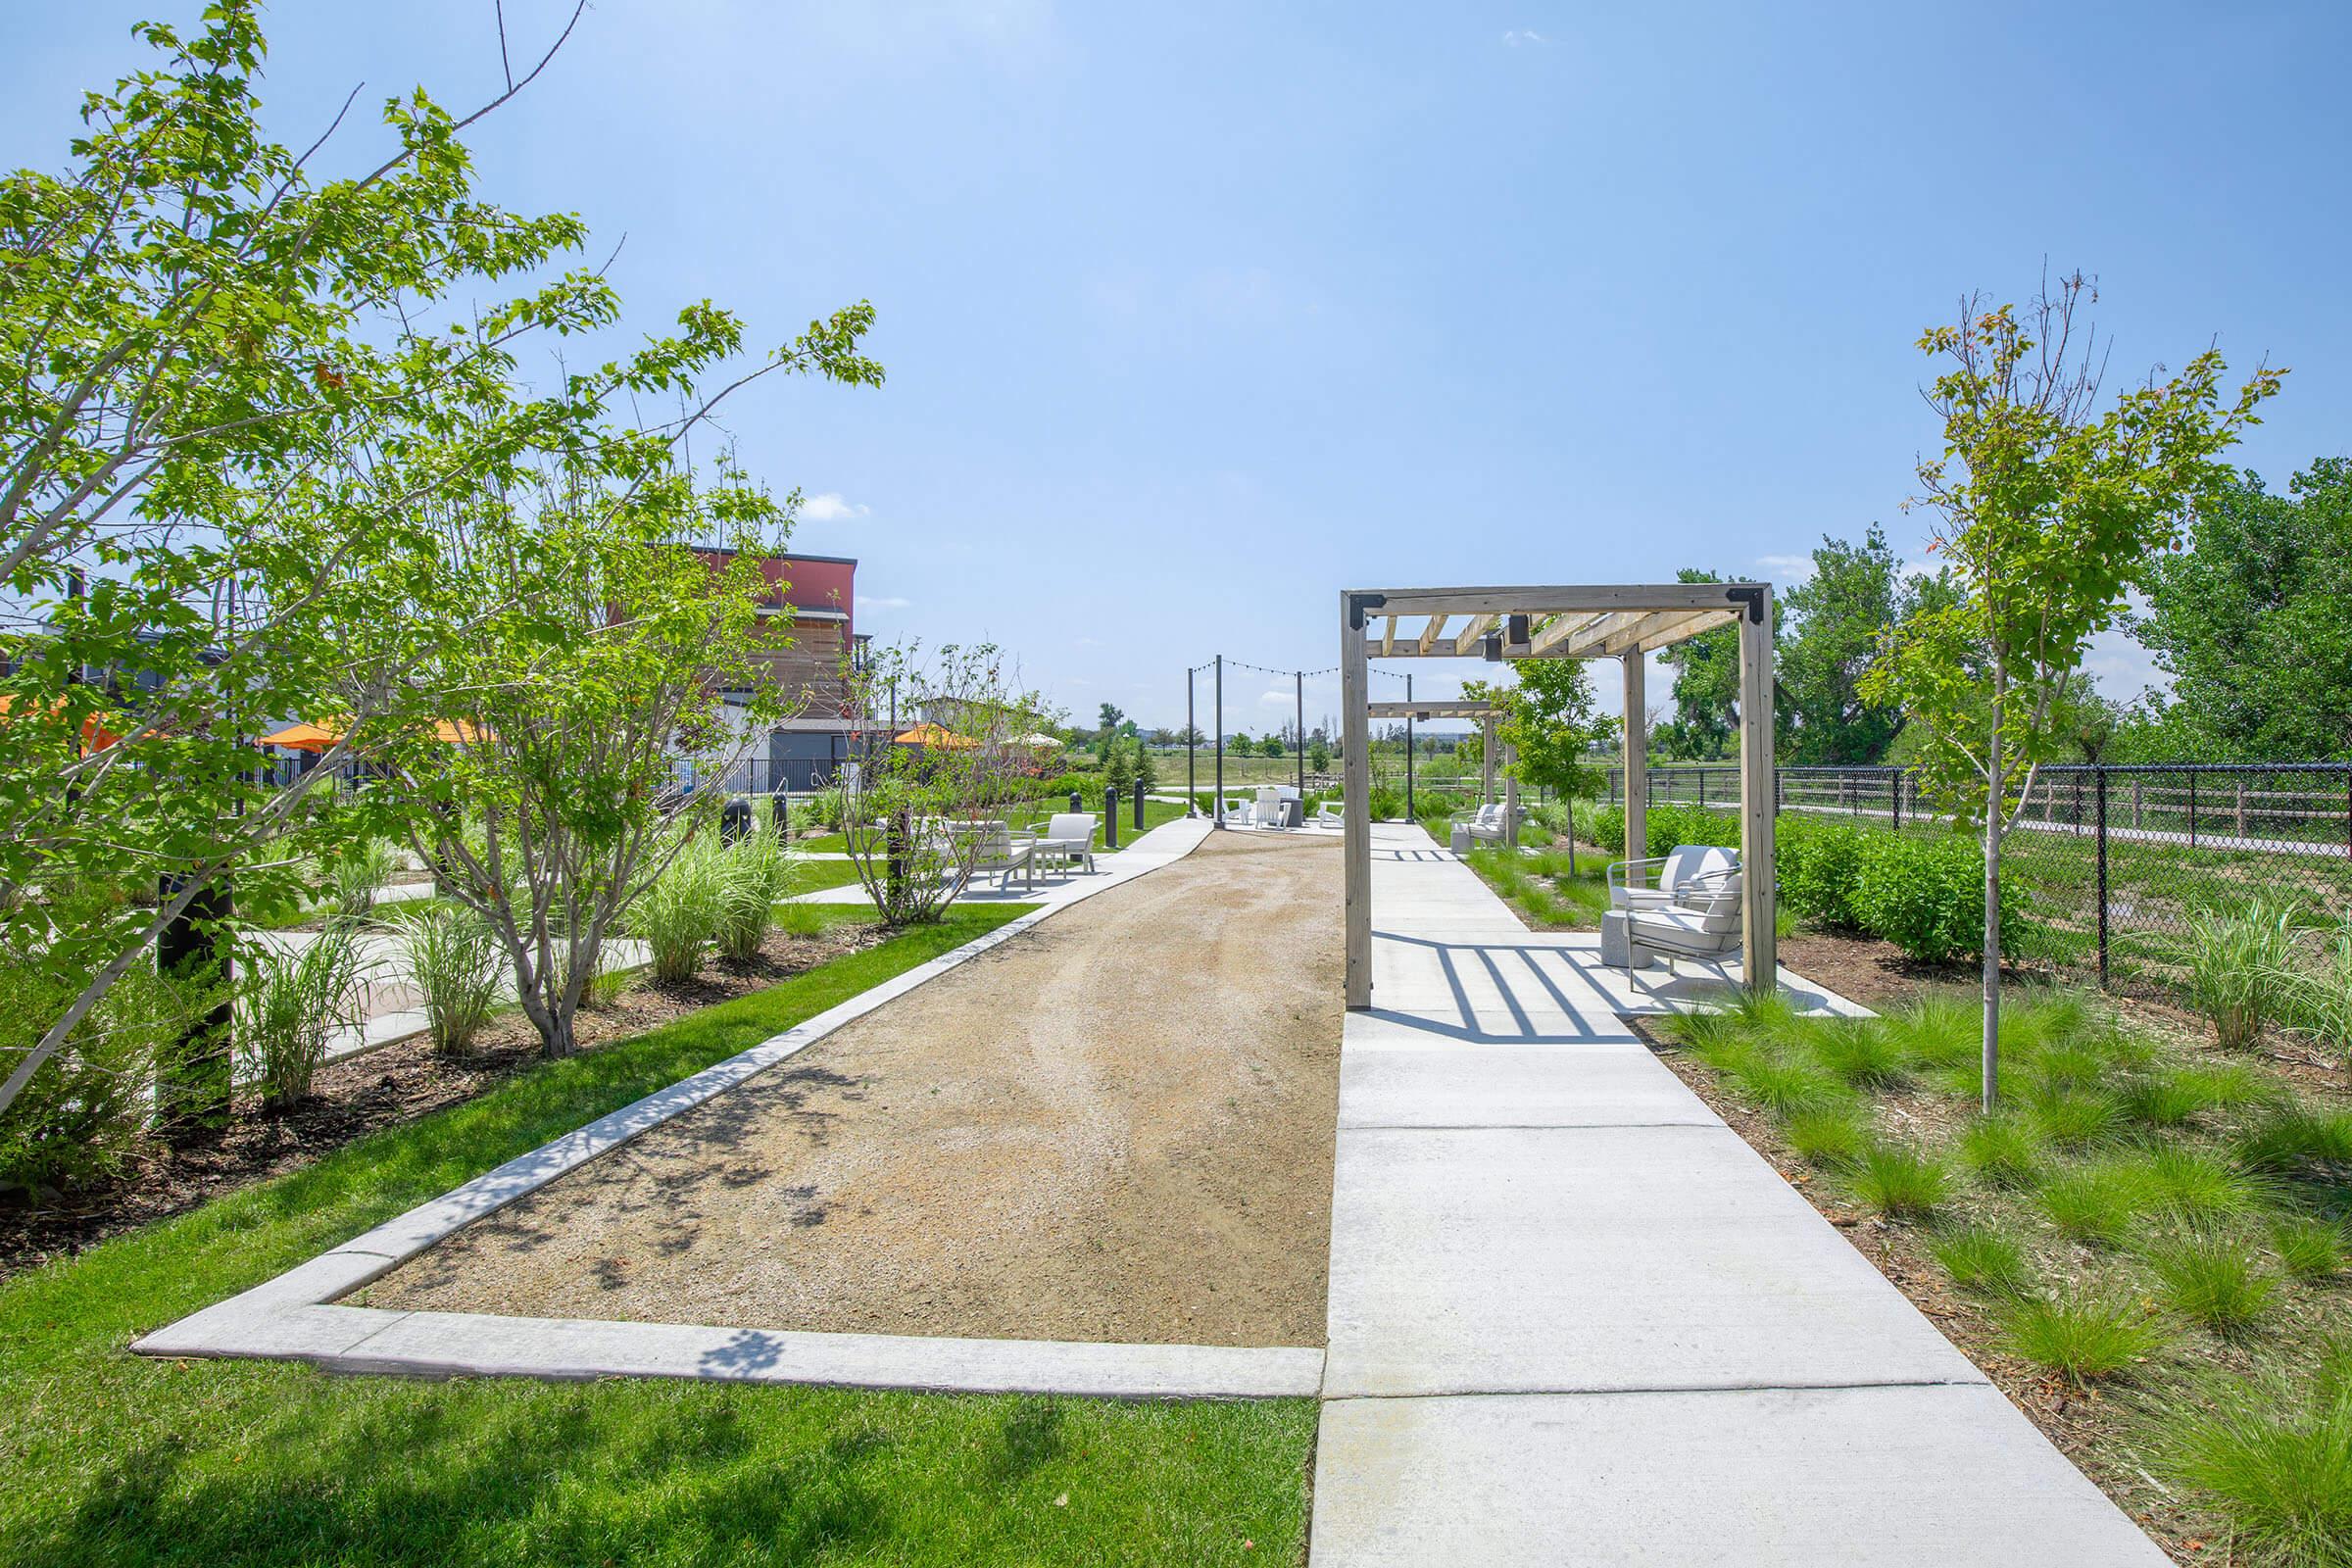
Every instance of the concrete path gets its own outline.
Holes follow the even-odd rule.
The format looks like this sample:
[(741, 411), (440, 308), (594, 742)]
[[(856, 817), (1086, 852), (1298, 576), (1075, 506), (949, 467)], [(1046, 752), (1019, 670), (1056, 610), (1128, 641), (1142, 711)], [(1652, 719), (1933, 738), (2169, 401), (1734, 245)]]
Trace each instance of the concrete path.
[(1374, 1006), (1345, 1024), (1326, 1364), (1310, 1561), (1317, 1568), (1421, 1564), (2025, 1565), (2165, 1564), (2165, 1556), (1861, 1255), (1625, 1028), (1592, 961), (1592, 938), (1530, 932), (1473, 873), (1412, 826), (1374, 829)]

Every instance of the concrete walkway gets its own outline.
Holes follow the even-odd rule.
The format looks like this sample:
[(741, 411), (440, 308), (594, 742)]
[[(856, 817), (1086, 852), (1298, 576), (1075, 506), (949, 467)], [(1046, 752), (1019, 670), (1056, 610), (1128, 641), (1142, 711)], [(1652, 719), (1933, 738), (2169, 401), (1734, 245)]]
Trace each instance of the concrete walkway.
[(1420, 1564), (2028, 1565), (2164, 1564), (2167, 1558), (1861, 1255), (1625, 1028), (1590, 968), (1591, 938), (1530, 932), (1475, 875), (1414, 826), (1374, 828), (1374, 1006), (1345, 1024), (1324, 1394), (1310, 1560), (1318, 1568)]

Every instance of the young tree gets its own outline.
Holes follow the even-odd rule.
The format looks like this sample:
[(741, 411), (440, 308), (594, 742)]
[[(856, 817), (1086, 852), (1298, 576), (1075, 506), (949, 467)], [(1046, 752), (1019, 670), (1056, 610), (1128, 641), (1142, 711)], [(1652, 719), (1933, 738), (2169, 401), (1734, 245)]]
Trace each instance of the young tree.
[[(1479, 681), (1464, 682), (1463, 696), (1489, 702), (1497, 708), (1496, 738), (1512, 759), (1507, 769), (1523, 785), (1551, 788), (1567, 802), (1597, 790), (1605, 780), (1592, 757), (1591, 744), (1605, 730), (1593, 710), (1594, 690), (1582, 661), (1543, 659), (1511, 662), (1517, 684), (1507, 686)], [(1574, 848), (1571, 834), (1570, 868), (1574, 872)]]
[(2146, 581), (2157, 558), (2230, 475), (2218, 460), (2278, 387), (2282, 371), (2261, 367), (2232, 397), (2222, 390), (2223, 358), (2208, 349), (2169, 380), (2157, 373), (2102, 410), (2103, 344), (2078, 314), (2096, 299), (2092, 284), (2079, 272), (2042, 291), (2024, 312), (1971, 295), (1955, 323), (1929, 329), (1918, 346), (1946, 363), (1925, 394), (1944, 424), (1944, 451), (1919, 464), (1922, 499), (1941, 516), (1929, 547), (1948, 564), (1952, 602), (1914, 614), (1893, 631), (1863, 688), (1870, 701), (1897, 704), (1923, 730), (1922, 786), (1965, 820), (1981, 825), (1985, 869), (1982, 949), (1984, 1106), (1997, 1099), (2001, 842), (2056, 739), (2051, 722), (2092, 636), (2117, 620), (2129, 590)]
[[(1736, 730), (1740, 685), (1738, 628), (1726, 625), (1672, 646), (1662, 652), (1659, 660), (1675, 671), (1672, 693), (1674, 716), (1654, 732), (1657, 748), (1669, 757), (1708, 760), (1726, 756)], [(1685, 567), (1677, 572), (1678, 582), (1712, 583), (1724, 580), (1718, 572)]]
[[(595, 273), (574, 270), (502, 303), (484, 290), (570, 252), (585, 236), (577, 218), (514, 216), (474, 200), (462, 130), (525, 87), (555, 50), (463, 120), (416, 92), (384, 105), (391, 149), (329, 180), (313, 168), (328, 138), (299, 155), (264, 135), (254, 84), (265, 49), (253, 0), (220, 0), (193, 37), (156, 24), (136, 29), (159, 63), (88, 97), (67, 173), (15, 172), (0, 185), (0, 347), (18, 370), (0, 386), (0, 618), (12, 659), (0, 685), (0, 946), (74, 978), (70, 1001), (0, 1078), (0, 1111), (166, 929), (204, 906), (226, 914), (220, 877), (232, 863), (248, 902), (285, 904), (311, 850), (340, 834), (312, 788), (357, 751), (404, 670), (329, 635), (387, 599), (433, 543), (416, 517), (421, 499), (483, 482), (504, 461), (508, 430), (481, 444), (425, 438), (485, 386), (504, 382), (516, 348), (535, 334), (594, 328), (614, 319), (613, 294)], [(325, 717), (356, 664), (380, 660), (341, 712), (343, 734), (311, 770), (286, 779), (258, 767), (253, 739), (269, 717)], [(225, 1110), (225, 1052), (209, 1070), (214, 1111)], [(59, 920), (61, 888), (102, 895)], [(413, 627), (412, 653), (464, 627)]]
[(1037, 695), (1014, 688), (999, 648), (945, 646), (927, 655), (919, 644), (881, 650), (844, 668), (855, 711), (872, 711), (872, 699), (895, 679), (929, 695), (944, 737), (937, 745), (869, 748), (844, 785), (845, 848), (886, 926), (936, 922), (969, 883), (985, 847), (984, 824), (999, 819), (1022, 792), (1020, 738), (1033, 730), (1043, 706)]
[(1273, 732), (1266, 735), (1260, 744), (1260, 752), (1262, 756), (1272, 759), (1281, 759), (1289, 753), (1283, 734), (1279, 732)]
[(1309, 737), (1307, 758), (1308, 767), (1314, 772), (1325, 772), (1329, 770), (1332, 760), (1331, 749), (1322, 731), (1318, 730)]

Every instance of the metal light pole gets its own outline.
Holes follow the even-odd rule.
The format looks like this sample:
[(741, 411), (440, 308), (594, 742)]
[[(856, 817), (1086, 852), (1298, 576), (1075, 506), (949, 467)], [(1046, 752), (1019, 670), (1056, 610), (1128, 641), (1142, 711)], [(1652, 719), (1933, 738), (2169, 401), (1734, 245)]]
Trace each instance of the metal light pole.
[(1195, 713), (1195, 668), (1187, 667), (1187, 793), (1188, 816), (1198, 816), (1196, 764), (1197, 725)]
[(1222, 673), (1223, 658), (1220, 653), (1215, 659), (1213, 709), (1216, 733), (1214, 742), (1215, 754), (1215, 780), (1216, 798), (1212, 813), (1215, 826), (1221, 829), (1224, 825), (1224, 791), (1223, 757), (1224, 749), (1222, 715)]
[(1302, 803), (1305, 793), (1304, 761), (1305, 754), (1305, 738), (1303, 726), (1303, 671), (1295, 672), (1296, 725), (1294, 740), (1297, 756), (1298, 786)]
[[(1414, 756), (1415, 733), (1412, 713), (1408, 710), (1405, 716), (1406, 742), (1405, 775), (1407, 802), (1407, 822), (1418, 821), (1414, 799)], [(1412, 699), (1412, 677), (1409, 673), (1405, 676), (1406, 700), (1409, 706)]]

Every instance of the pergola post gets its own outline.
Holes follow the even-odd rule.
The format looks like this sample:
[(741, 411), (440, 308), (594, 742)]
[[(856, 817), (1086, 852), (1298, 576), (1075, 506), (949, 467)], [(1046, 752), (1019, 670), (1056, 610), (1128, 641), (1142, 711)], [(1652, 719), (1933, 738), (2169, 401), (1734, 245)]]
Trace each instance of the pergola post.
[(1622, 729), (1622, 764), (1624, 795), (1625, 858), (1640, 860), (1647, 855), (1646, 822), (1646, 766), (1645, 654), (1636, 648), (1622, 656), (1625, 713)]
[(1345, 996), (1348, 1009), (1368, 1008), (1371, 998), (1371, 932), (1369, 829), (1369, 797), (1370, 793), (1367, 633), (1363, 611), (1352, 594), (1343, 591), (1341, 645), (1344, 851)]
[(1482, 719), (1482, 805), (1493, 805), (1494, 793), (1496, 731), (1495, 721), (1492, 715)]
[(1777, 989), (1777, 936), (1775, 922), (1774, 712), (1772, 605), (1769, 585), (1755, 585), (1740, 619), (1740, 709), (1742, 917), (1746, 981), (1751, 994), (1770, 996)]

